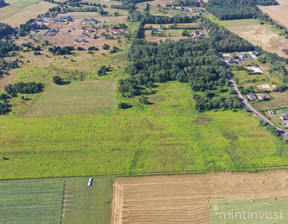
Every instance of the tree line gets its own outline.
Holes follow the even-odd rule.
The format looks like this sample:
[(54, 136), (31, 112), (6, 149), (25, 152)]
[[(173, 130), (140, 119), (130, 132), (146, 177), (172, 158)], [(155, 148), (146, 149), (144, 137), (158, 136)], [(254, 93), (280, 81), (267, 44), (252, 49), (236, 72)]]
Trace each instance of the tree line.
[(235, 0), (209, 0), (206, 8), (207, 10), (218, 18), (222, 20), (242, 19), (255, 18), (256, 18), (262, 14), (261, 10), (256, 6), (258, 5), (265, 5), (263, 6), (272, 5), (276, 5), (280, 4), (277, 1), (273, 0), (240, 0), (242, 1)]
[(74, 46), (64, 46), (63, 48), (59, 46), (54, 46), (52, 47), (51, 47), (47, 50), (50, 52), (54, 55), (68, 55), (72, 54), (73, 49), (74, 51)]
[(19, 82), (14, 84), (10, 84), (5, 87), (5, 91), (12, 96), (18, 93), (32, 94), (37, 93), (43, 91), (44, 87), (44, 85), (43, 84), (39, 82), (37, 83), (33, 81), (34, 82), (29, 82), (25, 83), (23, 82)]

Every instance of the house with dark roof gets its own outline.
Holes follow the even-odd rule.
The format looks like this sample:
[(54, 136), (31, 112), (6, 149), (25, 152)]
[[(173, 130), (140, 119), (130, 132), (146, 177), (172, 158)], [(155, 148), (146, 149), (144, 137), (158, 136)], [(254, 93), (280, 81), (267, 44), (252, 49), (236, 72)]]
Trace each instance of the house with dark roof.
[(240, 58), (243, 62), (245, 60), (248, 59), (247, 55), (245, 53), (241, 53)]
[(227, 61), (226, 62), (227, 64), (232, 65), (237, 65), (238, 63), (238, 61), (236, 61), (229, 57)]
[(288, 113), (287, 113), (285, 114), (284, 114), (281, 116), (280, 117), (281, 120), (288, 120)]
[(260, 53), (256, 51), (254, 52), (252, 52), (251, 56), (254, 58), (256, 58), (260, 56)]
[(73, 20), (71, 16), (68, 16), (67, 19), (68, 22), (73, 22)]
[(249, 100), (250, 101), (258, 100), (257, 99), (257, 97), (255, 93), (251, 93), (247, 95), (247, 97)]

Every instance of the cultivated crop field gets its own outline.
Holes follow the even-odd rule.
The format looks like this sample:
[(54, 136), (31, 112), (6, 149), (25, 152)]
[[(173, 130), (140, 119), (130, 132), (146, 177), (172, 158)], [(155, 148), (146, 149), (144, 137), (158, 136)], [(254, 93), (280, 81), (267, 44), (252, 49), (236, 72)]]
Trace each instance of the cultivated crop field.
[(62, 204), (64, 181), (63, 179), (42, 179), (40, 180), (30, 180), (8, 181), (0, 181), (0, 223), (11, 223), (15, 224), (19, 223), (60, 223), (61, 221)]
[(104, 177), (98, 177), (94, 178), (93, 184), (91, 187), (87, 187), (88, 177), (76, 178), (70, 178), (66, 179), (65, 184), (65, 193), (63, 205), (63, 209), (62, 222), (65, 224), (80, 224), (78, 223), (85, 224), (95, 223), (100, 224), (110, 224), (111, 218), (111, 205), (113, 189), (113, 178), (108, 176)]
[(45, 91), (29, 109), (26, 114), (26, 116), (41, 116), (45, 115), (68, 114), (80, 114), (111, 113), (115, 110), (116, 106), (115, 89), (115, 81), (100, 80), (102, 81), (92, 80), (91, 81), (75, 82), (69, 83), (65, 85), (61, 85), (51, 84)]
[(283, 49), (288, 47), (288, 40), (278, 34), (264, 25), (257, 24), (257, 20), (234, 20), (230, 21), (225, 21), (226, 27), (231, 31), (237, 34), (243, 38), (251, 42), (252, 44), (261, 46), (265, 50), (269, 51), (273, 53), (277, 53), (280, 56), (287, 57), (287, 55), (282, 51)]
[(279, 5), (271, 6), (258, 6), (263, 13), (267, 13), (271, 18), (277, 21), (283, 25), (287, 27), (288, 27), (288, 4), (287, 0), (278, 0), (276, 1), (280, 4)]
[[(280, 153), (287, 151), (287, 146), (259, 125), (259, 120), (245, 111), (241, 112), (224, 111), (199, 113), (194, 109), (194, 105), (189, 84), (171, 82), (162, 84), (155, 88), (156, 94), (150, 96), (149, 101), (154, 103), (146, 107), (131, 98), (132, 108), (124, 110), (119, 110), (112, 114), (88, 114), (66, 115), (46, 117), (20, 117), (12, 114), (0, 117), (1, 127), (0, 131), (1, 141), (0, 155), (9, 158), (9, 160), (0, 160), (0, 178), (13, 178), (77, 176), (117, 174), (145, 174), (169, 172), (174, 173), (184, 172), (211, 171), (254, 169), (258, 167), (281, 167), (288, 164), (286, 156)], [(128, 101), (119, 97), (118, 102)]]
[(7, 0), (6, 3), (10, 4), (0, 9), (0, 22), (9, 24), (10, 25), (14, 27), (18, 27), (21, 24), (23, 24), (30, 19), (36, 18), (38, 15), (47, 12), (49, 8), (51, 8), (55, 6), (56, 5), (49, 2), (38, 0)]
[[(284, 202), (288, 200), (288, 176), (287, 171), (274, 171), (272, 172), (248, 173), (216, 173), (196, 175), (170, 176), (141, 177), (133, 178), (119, 178), (114, 181), (112, 216), (111, 224), (144, 223), (156, 224), (161, 223), (210, 223), (210, 213), (213, 205), (219, 201), (247, 201), (245, 209), (254, 208), (253, 203), (257, 204), (257, 201), (266, 201), (267, 206), (273, 207), (274, 203), (280, 201)], [(283, 214), (287, 213), (287, 206), (283, 206)], [(271, 219), (269, 222), (260, 222), (263, 223), (271, 223)], [(223, 223), (222, 219), (219, 223)]]

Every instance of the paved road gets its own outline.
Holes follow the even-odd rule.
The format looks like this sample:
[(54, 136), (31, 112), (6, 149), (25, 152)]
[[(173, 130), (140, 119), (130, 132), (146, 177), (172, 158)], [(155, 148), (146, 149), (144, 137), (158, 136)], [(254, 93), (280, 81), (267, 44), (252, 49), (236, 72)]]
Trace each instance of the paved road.
[(287, 129), (283, 129), (279, 128), (273, 123), (261, 114), (254, 108), (253, 108), (245, 98), (240, 92), (236, 84), (231, 77), (231, 76), (227, 70), (225, 65), (223, 61), (221, 61), (221, 62), (224, 67), (226, 71), (226, 74), (227, 76), (230, 81), (231, 86), (233, 90), (237, 93), (238, 97), (243, 104), (251, 111), (254, 115), (255, 116), (269, 124), (276, 127), (277, 130), (282, 136), (285, 140), (288, 140), (288, 136), (286, 134), (288, 131)]

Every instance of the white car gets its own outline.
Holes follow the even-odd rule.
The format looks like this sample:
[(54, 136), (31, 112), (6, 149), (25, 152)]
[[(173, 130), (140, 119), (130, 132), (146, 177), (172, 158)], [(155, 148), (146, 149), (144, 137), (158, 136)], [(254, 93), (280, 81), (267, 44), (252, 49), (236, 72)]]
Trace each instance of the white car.
[(93, 178), (89, 178), (88, 185), (88, 187), (92, 186), (93, 182)]

